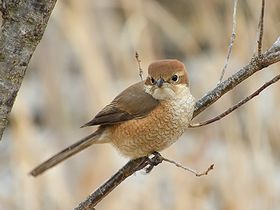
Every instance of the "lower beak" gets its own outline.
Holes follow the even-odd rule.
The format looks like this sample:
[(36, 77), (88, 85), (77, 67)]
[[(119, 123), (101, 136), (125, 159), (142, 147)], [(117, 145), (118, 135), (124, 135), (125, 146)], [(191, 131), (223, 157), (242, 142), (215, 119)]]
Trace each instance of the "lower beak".
[(160, 78), (161, 79), (157, 80), (156, 84), (159, 88), (160, 87), (163, 85), (164, 81), (164, 79)]

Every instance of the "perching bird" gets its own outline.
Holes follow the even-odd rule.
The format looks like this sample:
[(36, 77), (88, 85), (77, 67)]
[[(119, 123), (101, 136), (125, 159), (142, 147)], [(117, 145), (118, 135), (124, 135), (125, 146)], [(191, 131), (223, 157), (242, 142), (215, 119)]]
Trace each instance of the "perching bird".
[(159, 60), (149, 65), (148, 72), (148, 76), (145, 81), (137, 83), (129, 87), (122, 92), (108, 105), (103, 109), (89, 122), (81, 127), (99, 125), (98, 129), (95, 132), (63, 150), (41, 164), (31, 171), (31, 175), (36, 176), (59, 163), (93, 144), (110, 143), (122, 154), (132, 159), (145, 156), (148, 156), (154, 152), (160, 151), (168, 147), (172, 144), (181, 136), (188, 126), (192, 117), (194, 109), (195, 101), (194, 97), (190, 93), (188, 76), (184, 64), (177, 60), (171, 59), (166, 60)]

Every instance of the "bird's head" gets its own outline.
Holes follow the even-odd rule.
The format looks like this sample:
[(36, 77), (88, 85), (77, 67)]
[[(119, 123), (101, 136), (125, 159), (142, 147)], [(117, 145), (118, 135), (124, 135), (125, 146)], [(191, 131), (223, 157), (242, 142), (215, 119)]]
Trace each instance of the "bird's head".
[(145, 82), (145, 90), (147, 93), (152, 95), (155, 99), (160, 100), (166, 100), (173, 99), (180, 96), (183, 91), (188, 90), (189, 84), (188, 76), (185, 67), (183, 63), (177, 60), (173, 59), (168, 59), (166, 60), (160, 60), (153, 63), (149, 65), (148, 72), (148, 76)]

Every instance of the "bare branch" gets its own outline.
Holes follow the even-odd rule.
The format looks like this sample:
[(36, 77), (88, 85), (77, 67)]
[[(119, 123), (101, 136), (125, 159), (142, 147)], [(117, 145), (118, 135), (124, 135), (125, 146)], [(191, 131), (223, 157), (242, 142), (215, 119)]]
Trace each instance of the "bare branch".
[(221, 77), (220, 75), (219, 83), (221, 83), (223, 79), (226, 69), (228, 65), (229, 60), (232, 50), (233, 45), (236, 37), (236, 15), (238, 0), (234, 0), (233, 13), (232, 17), (233, 19), (232, 31), (231, 36), (230, 43), (228, 47), (227, 57), (226, 58), (224, 66), (222, 70)]
[(141, 79), (142, 82), (143, 80), (143, 71), (141, 67), (141, 60), (139, 59), (139, 55), (137, 51), (136, 50), (135, 57), (136, 58), (138, 65), (139, 75)]
[(178, 167), (183, 169), (194, 174), (195, 176), (199, 177), (205, 175), (206, 175), (210, 172), (209, 171), (213, 170), (214, 166), (214, 164), (212, 164), (203, 172), (198, 172), (193, 169), (192, 169), (188, 167), (186, 167), (172, 160), (170, 160), (166, 158), (162, 157), (163, 161), (165, 161), (169, 163), (173, 164)]
[(265, 89), (271, 85), (275, 83), (280, 79), (280, 75), (275, 76), (273, 79), (268, 82), (267, 82), (252, 94), (247, 97), (246, 98), (242, 100), (238, 103), (221, 114), (209, 120), (205, 121), (201, 123), (192, 124), (188, 127), (193, 128), (204, 126), (212, 123), (221, 119), (226, 116), (252, 99), (258, 95)]
[(258, 25), (259, 32), (257, 44), (258, 44), (258, 57), (260, 57), (261, 56), (262, 46), (263, 33), (264, 23), (264, 12), (265, 4), (265, 0), (262, 0), (262, 4), (260, 17)]
[(57, 0), (44, 1), (30, 0), (19, 0), (15, 1), (0, 1), (0, 9), (2, 13), (3, 21), (0, 36), (0, 140), (4, 130), (8, 122), (7, 118), (11, 110), (24, 76), (31, 57), (36, 47), (41, 39), (47, 25), (48, 20)]
[(108, 194), (123, 181), (137, 171), (142, 169), (146, 166), (148, 165), (147, 157), (143, 157), (133, 160), (131, 160), (114, 175), (107, 181), (94, 192), (90, 194), (87, 198), (76, 207), (75, 210), (91, 210)]
[(86, 199), (77, 206), (74, 210), (93, 210), (96, 205), (104, 198), (115, 188), (123, 181), (137, 171), (138, 171), (148, 166), (148, 168), (146, 168), (146, 173), (149, 173), (153, 168), (153, 167), (157, 165), (163, 161), (165, 161), (192, 173), (196, 175), (198, 177), (209, 174), (209, 171), (213, 170), (214, 164), (210, 165), (204, 172), (200, 173), (195, 171), (195, 170), (185, 167), (178, 163), (172, 160), (162, 157), (160, 153), (156, 152), (154, 152), (152, 158), (147, 157), (143, 157), (133, 160), (131, 160), (122, 168), (115, 174), (106, 182), (95, 191), (89, 195)]
[(214, 89), (210, 91), (204, 96), (196, 102), (193, 118), (196, 116), (212, 104), (214, 103), (221, 97), (226, 93), (231, 90), (239, 84), (255, 73), (261, 70), (270, 65), (280, 61), (280, 37), (278, 37), (277, 41), (273, 44), (271, 48), (269, 49), (264, 53), (263, 53), (261, 57), (256, 57), (252, 58), (250, 62), (236, 73), (223, 82), (217, 85)]

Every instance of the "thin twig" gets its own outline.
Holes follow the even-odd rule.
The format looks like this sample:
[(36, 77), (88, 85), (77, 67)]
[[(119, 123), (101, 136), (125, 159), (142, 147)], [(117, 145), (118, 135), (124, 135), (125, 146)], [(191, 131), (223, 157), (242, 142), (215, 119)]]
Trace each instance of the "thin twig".
[(259, 34), (257, 43), (258, 45), (258, 57), (260, 57), (261, 56), (262, 46), (263, 33), (264, 27), (264, 12), (265, 4), (265, 0), (262, 0), (262, 4), (260, 17), (258, 25)]
[(141, 63), (140, 65), (141, 61), (139, 58), (139, 55), (137, 51), (136, 50), (135, 57), (136, 58), (138, 65), (139, 75), (141, 79), (142, 82), (143, 80), (143, 71), (141, 67)]
[(201, 123), (198, 123), (189, 125), (190, 128), (194, 128), (204, 126), (212, 123), (221, 119), (226, 116), (232, 112), (236, 109), (240, 107), (244, 104), (246, 103), (258, 95), (265, 89), (269, 86), (275, 83), (280, 79), (280, 75), (275, 76), (273, 79), (268, 82), (267, 82), (252, 94), (247, 97), (238, 103), (221, 114), (209, 120), (205, 121)]
[(147, 162), (148, 160), (149, 166), (146, 168), (145, 169), (146, 173), (150, 173), (151, 170), (160, 163), (164, 162), (163, 161), (173, 164), (178, 167), (183, 169), (194, 174), (195, 176), (199, 177), (205, 175), (207, 175), (210, 170), (213, 170), (214, 166), (214, 164), (212, 164), (203, 172), (198, 172), (193, 169), (186, 167), (181, 164), (169, 159), (164, 157), (158, 152), (154, 152), (153, 155), (154, 155), (153, 157), (148, 159)]
[(188, 167), (186, 167), (172, 160), (170, 160), (166, 158), (162, 157), (162, 160), (175, 165), (176, 166), (185, 170), (192, 173), (196, 176), (199, 177), (205, 175), (206, 175), (210, 172), (209, 171), (213, 170), (214, 166), (214, 164), (212, 164), (203, 172), (198, 172), (193, 169), (192, 169)]
[(236, 16), (237, 6), (238, 0), (234, 0), (233, 15), (232, 14), (233, 21), (231, 37), (229, 47), (228, 45), (228, 50), (227, 55), (224, 66), (222, 70), (221, 77), (220, 75), (219, 83), (221, 83), (223, 79), (226, 69), (227, 68), (230, 57), (232, 50), (233, 45), (236, 37)]

